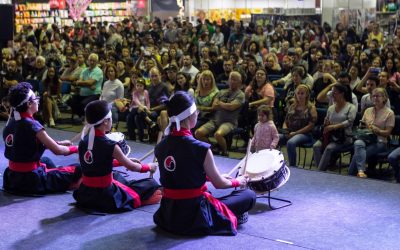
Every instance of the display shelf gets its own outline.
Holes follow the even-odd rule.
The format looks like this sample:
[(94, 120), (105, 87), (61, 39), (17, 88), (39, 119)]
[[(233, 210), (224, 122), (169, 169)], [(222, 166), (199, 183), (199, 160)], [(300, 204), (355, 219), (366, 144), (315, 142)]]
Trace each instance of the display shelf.
[[(24, 4), (15, 4), (15, 18), (16, 32), (18, 32), (22, 29), (23, 25), (31, 25), (35, 28), (42, 23), (50, 23), (48, 24), (56, 23), (58, 24), (72, 26), (74, 25), (74, 21), (69, 17), (69, 11), (67, 10), (50, 9), (50, 3), (24, 3)], [(130, 14), (127, 2), (111, 2), (109, 3), (90, 3), (87, 10), (83, 14), (84, 18), (91, 23), (94, 23), (107, 21), (111, 23), (119, 22), (130, 16)]]
[(50, 3), (27, 3), (25, 4), (15, 4), (15, 18), (16, 32), (18, 32), (22, 29), (23, 25), (31, 25), (35, 28), (38, 27), (38, 24), (47, 23), (51, 24), (56, 23), (63, 25), (72, 25), (73, 21), (69, 19), (68, 10), (50, 9)]

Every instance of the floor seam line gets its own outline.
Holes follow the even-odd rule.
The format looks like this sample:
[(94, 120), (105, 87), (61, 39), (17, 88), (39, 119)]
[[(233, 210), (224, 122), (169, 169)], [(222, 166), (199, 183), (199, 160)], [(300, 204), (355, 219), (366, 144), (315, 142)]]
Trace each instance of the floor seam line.
[(288, 245), (300, 247), (306, 249), (315, 250), (312, 248), (300, 245), (293, 243), (291, 244), (276, 240), (277, 239), (273, 239), (262, 236), (259, 236), (247, 233), (243, 233), (239, 232), (238, 234), (246, 235), (249, 236), (257, 238), (265, 239), (266, 240), (272, 241), (274, 242), (283, 244)]

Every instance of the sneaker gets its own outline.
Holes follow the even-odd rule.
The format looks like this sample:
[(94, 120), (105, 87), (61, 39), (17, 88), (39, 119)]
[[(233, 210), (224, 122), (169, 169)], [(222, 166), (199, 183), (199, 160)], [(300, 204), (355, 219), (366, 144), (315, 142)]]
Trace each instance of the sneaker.
[(367, 175), (363, 172), (361, 171), (357, 173), (357, 177), (362, 178), (367, 178)]
[(241, 215), (237, 216), (237, 221), (238, 225), (246, 223), (248, 220), (248, 212), (246, 212)]
[(162, 191), (159, 189), (157, 189), (152, 195), (149, 199), (142, 201), (142, 205), (148, 205), (157, 204), (161, 201), (162, 195)]
[(53, 118), (50, 118), (49, 121), (49, 126), (51, 127), (55, 127), (55, 122)]
[(150, 127), (150, 129), (152, 129), (156, 127), (158, 125), (154, 122), (151, 122)]

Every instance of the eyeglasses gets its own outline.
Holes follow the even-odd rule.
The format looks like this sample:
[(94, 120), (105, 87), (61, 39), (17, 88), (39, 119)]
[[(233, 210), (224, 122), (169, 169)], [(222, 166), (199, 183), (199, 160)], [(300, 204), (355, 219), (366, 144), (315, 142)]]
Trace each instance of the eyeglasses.
[(383, 97), (383, 95), (372, 95), (373, 98)]

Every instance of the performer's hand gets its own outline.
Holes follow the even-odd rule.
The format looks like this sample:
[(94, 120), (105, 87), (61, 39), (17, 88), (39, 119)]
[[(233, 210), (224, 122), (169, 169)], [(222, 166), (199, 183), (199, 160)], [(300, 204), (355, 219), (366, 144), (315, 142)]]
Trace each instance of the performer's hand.
[(241, 188), (245, 188), (247, 185), (248, 179), (249, 179), (248, 175), (241, 175), (243, 176), (238, 176), (236, 179), (239, 181), (240, 185)]
[(156, 172), (158, 167), (158, 163), (156, 162), (152, 162), (147, 164), (150, 166), (150, 173), (155, 173)]
[(70, 146), (74, 144), (69, 140), (61, 140), (63, 141), (58, 141), (57, 144), (65, 146)]

